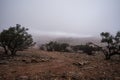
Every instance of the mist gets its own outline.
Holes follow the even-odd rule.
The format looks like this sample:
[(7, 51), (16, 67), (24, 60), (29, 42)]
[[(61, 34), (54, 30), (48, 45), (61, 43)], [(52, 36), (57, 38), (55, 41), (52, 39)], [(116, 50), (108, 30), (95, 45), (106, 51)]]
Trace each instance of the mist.
[(87, 37), (100, 36), (98, 35), (102, 32), (110, 32), (113, 34), (120, 30), (120, 0), (0, 0), (0, 24), (0, 31), (7, 28), (11, 26), (15, 26), (15, 24), (20, 24), (25, 27), (29, 28), (29, 32), (34, 35), (52, 35), (56, 36), (81, 37)]

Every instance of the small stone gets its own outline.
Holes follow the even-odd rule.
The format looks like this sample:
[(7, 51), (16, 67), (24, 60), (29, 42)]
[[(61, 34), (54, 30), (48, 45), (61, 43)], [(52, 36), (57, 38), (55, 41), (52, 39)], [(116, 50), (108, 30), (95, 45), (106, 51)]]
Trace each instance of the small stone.
[(44, 62), (50, 61), (47, 59), (42, 59), (39, 61)]
[(20, 76), (15, 80), (29, 80), (29, 77), (27, 76)]
[(82, 66), (88, 64), (88, 61), (83, 61), (81, 62), (74, 62), (73, 65), (80, 66)]
[(38, 62), (34, 57), (32, 60), (31, 58), (31, 63), (38, 63)]

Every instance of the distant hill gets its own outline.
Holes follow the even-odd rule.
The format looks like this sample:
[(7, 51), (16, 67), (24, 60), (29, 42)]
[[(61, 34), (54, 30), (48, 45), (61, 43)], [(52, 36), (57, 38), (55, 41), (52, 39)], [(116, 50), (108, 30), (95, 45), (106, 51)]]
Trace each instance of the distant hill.
[(100, 43), (100, 39), (96, 37), (66, 37), (62, 36), (64, 37), (59, 36), (61, 37), (57, 36), (50, 36), (44, 35), (41, 35), (37, 36), (33, 36), (34, 40), (37, 44), (38, 46), (49, 42), (52, 41), (56, 41), (60, 43), (70, 43), (68, 44), (73, 45), (86, 44), (88, 42), (92, 42), (96, 44), (99, 44)]
[(73, 37), (68, 38), (62, 37), (64, 38), (57, 38), (55, 41), (62, 43), (68, 43), (72, 45), (87, 44), (85, 43), (92, 42), (98, 44), (100, 43), (100, 39), (95, 37), (89, 37), (81, 38), (83, 37), (79, 38), (71, 38)]

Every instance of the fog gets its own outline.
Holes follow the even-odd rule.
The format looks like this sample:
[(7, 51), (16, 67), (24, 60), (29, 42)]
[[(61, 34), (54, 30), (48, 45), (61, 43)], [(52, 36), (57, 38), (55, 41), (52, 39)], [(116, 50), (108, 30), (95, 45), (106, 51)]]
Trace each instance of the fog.
[(0, 31), (11, 26), (15, 26), (15, 24), (20, 24), (25, 27), (29, 28), (29, 32), (34, 35), (46, 35), (65, 36), (80, 37), (84, 37), (99, 36), (100, 33), (104, 31), (109, 32), (110, 32), (113, 34), (120, 30), (120, 0), (0, 0)]

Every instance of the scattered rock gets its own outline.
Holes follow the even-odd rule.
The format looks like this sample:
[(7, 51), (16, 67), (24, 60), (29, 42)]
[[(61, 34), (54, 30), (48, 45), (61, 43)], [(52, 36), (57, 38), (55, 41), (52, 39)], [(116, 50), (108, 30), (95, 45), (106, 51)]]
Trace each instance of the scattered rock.
[(11, 71), (11, 73), (16, 73), (18, 71), (13, 70), (15, 71)]
[(29, 77), (27, 76), (20, 76), (15, 79), (17, 80), (29, 80)]
[(31, 63), (38, 63), (39, 61), (34, 58), (32, 60), (31, 58)]
[(0, 76), (0, 80), (2, 80), (2, 76)]
[(30, 63), (30, 61), (25, 59), (23, 59), (22, 62), (26, 63)]
[(73, 65), (79, 66), (83, 66), (89, 63), (87, 62), (89, 61), (84, 61), (80, 62), (74, 62)]
[(72, 76), (71, 80), (80, 80), (79, 77), (80, 76)]
[(84, 67), (83, 69), (85, 70), (97, 68), (93, 66), (88, 66), (90, 67)]
[(1, 62), (0, 60), (0, 64), (8, 64), (9, 62), (10, 61), (3, 60)]
[(67, 77), (67, 73), (63, 73), (61, 76), (61, 78), (62, 78), (66, 79)]
[(115, 77), (115, 80), (120, 80), (120, 77)]
[(40, 62), (48, 62), (50, 60), (48, 59), (41, 59)]
[[(99, 77), (97, 80), (114, 80), (113, 78), (110, 78), (110, 77)], [(116, 79), (115, 79), (116, 80)]]
[(22, 62), (26, 62), (26, 60), (22, 60)]

